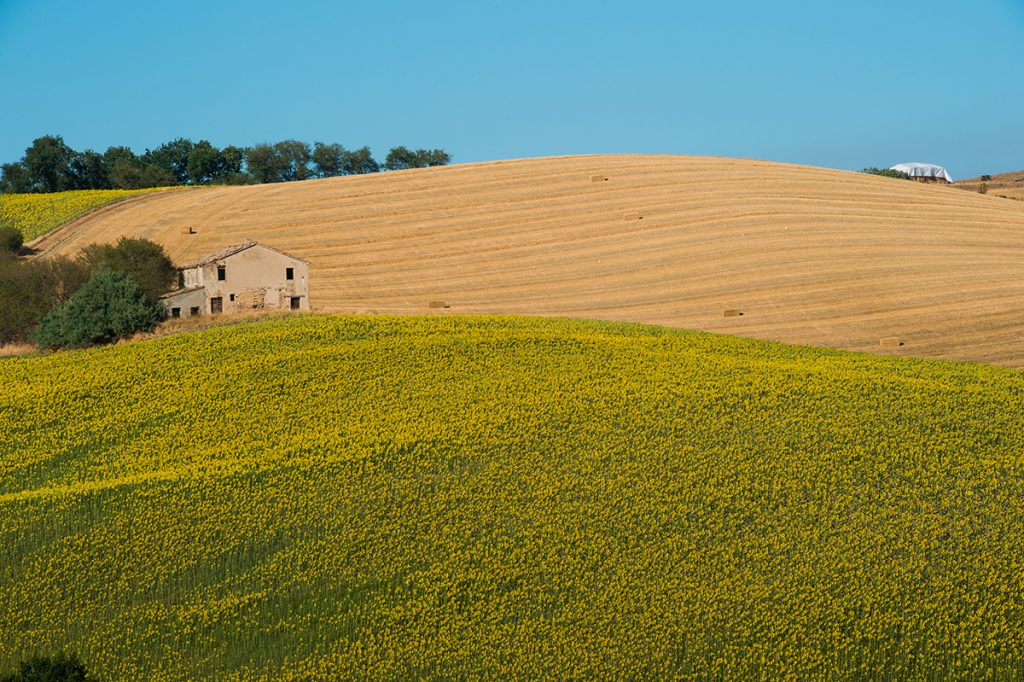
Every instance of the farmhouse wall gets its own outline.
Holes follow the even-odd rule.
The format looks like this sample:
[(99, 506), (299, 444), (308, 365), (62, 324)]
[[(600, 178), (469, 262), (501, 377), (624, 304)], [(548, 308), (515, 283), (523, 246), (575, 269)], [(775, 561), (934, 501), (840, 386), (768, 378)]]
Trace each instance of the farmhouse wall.
[[(183, 271), (184, 287), (204, 286), (207, 299), (206, 312), (211, 312), (210, 299), (220, 298), (222, 312), (239, 311), (255, 308), (292, 308), (292, 298), (298, 298), (298, 310), (309, 310), (308, 285), (308, 263), (258, 244), (222, 258)], [(224, 270), (224, 279), (220, 280), (217, 273), (222, 266)], [(292, 273), (292, 279), (287, 278), (288, 268)]]
[[(161, 301), (169, 317), (187, 317), (192, 315), (194, 310), (199, 314), (209, 314), (209, 308), (205, 292), (201, 287), (176, 291), (161, 297)], [(178, 315), (173, 314), (174, 309), (178, 309)]]

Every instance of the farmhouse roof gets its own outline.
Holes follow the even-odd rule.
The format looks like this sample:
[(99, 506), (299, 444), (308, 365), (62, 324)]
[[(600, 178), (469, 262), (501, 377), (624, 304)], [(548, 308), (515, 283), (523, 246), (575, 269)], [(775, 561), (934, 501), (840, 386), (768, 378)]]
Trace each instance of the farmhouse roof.
[(259, 246), (269, 249), (294, 260), (306, 263), (309, 262), (269, 246), (250, 240), (241, 243), (225, 247), (217, 251), (192, 262), (182, 266), (181, 269), (190, 269), (203, 266), (213, 262), (220, 261), (255, 246)]
[(892, 166), (891, 170), (901, 171), (912, 177), (944, 178), (948, 183), (954, 181), (946, 169), (941, 166), (934, 164), (915, 162), (903, 163)]
[(162, 295), (158, 298), (163, 299), (167, 299), (179, 296), (185, 294), (204, 289), (204, 286), (194, 286), (186, 288), (178, 289)]

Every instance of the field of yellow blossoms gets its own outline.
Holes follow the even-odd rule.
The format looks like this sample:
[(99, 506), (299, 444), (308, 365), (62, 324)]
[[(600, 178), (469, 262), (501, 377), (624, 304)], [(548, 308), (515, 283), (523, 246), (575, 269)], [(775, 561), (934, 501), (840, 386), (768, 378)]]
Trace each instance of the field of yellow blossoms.
[(0, 224), (10, 224), (20, 230), (26, 243), (87, 212), (112, 202), (136, 195), (167, 188), (150, 188), (133, 190), (81, 190), (53, 193), (13, 194), (0, 194)]
[(103, 680), (536, 679), (1020, 679), (1024, 669), (1024, 374), (1005, 368), (877, 357), (641, 326), (581, 321), (470, 317), (303, 317), (275, 319), (93, 350), (0, 360), (0, 675), (34, 652), (74, 651)]

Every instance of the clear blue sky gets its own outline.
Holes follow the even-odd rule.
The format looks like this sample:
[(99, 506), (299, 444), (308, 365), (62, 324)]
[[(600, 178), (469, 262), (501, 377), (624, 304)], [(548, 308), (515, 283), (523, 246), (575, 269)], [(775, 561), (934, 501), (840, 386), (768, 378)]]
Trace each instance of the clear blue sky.
[(289, 138), (371, 146), (379, 158), (393, 145), (444, 147), (460, 162), (533, 156), (594, 153), (668, 153), (750, 157), (847, 169), (909, 161), (943, 163), (957, 177), (1024, 169), (1024, 0), (824, 1), (750, 0), (688, 1), (383, 0), (306, 2), (216, 1), (0, 0), (0, 161), (16, 161), (36, 136), (59, 133), (76, 150), (126, 144), (139, 152), (179, 136), (238, 146)]

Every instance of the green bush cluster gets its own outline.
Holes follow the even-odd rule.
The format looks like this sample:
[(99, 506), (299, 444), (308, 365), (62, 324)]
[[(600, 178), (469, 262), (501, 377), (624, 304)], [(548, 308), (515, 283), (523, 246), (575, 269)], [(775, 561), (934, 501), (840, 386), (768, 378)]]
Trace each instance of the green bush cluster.
[(20, 250), (23, 244), (24, 239), (21, 231), (11, 225), (4, 224), (0, 224), (0, 254), (17, 254)]
[(16, 672), (0, 677), (0, 682), (88, 682), (95, 680), (88, 673), (85, 667), (75, 654), (62, 654), (52, 656), (34, 656), (22, 663)]
[(139, 331), (149, 331), (163, 319), (163, 309), (159, 303), (147, 297), (145, 293), (129, 275), (103, 267), (94, 273), (87, 283), (73, 295), (66, 304), (51, 311), (41, 320), (34, 337), (41, 348), (73, 348), (109, 343), (128, 336)]
[(150, 329), (162, 319), (163, 311), (158, 298), (173, 286), (177, 271), (161, 246), (149, 240), (123, 238), (115, 244), (93, 244), (86, 247), (76, 260), (65, 257), (25, 260), (0, 256), (0, 344), (33, 341), (43, 348), (76, 347), (108, 342)]
[(869, 167), (863, 169), (862, 172), (864, 173), (894, 178), (910, 180), (911, 176), (905, 172), (888, 168)]

